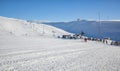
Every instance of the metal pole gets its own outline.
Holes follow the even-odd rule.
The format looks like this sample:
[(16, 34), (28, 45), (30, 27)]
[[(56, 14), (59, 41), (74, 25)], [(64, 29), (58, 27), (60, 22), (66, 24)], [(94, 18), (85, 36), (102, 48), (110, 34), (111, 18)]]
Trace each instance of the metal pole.
[(98, 15), (99, 16), (99, 20), (98, 31), (99, 39), (101, 36), (101, 24), (100, 15), (100, 11)]

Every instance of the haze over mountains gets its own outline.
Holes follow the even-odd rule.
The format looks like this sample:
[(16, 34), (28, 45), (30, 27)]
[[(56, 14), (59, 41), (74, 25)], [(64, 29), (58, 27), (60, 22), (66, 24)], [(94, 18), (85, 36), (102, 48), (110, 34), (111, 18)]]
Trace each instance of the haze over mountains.
[[(99, 21), (94, 21), (80, 20), (76, 20), (78, 21), (63, 22), (47, 22), (43, 21), (42, 23), (54, 26), (55, 27), (59, 28), (71, 33), (77, 33), (78, 34), (82, 31), (83, 31), (87, 34), (84, 34), (89, 37), (102, 38), (109, 37), (113, 40), (118, 41), (120, 41), (120, 21), (116, 20), (118, 21), (101, 21), (101, 25)], [(32, 22), (41, 23), (40, 21), (30, 21)]]

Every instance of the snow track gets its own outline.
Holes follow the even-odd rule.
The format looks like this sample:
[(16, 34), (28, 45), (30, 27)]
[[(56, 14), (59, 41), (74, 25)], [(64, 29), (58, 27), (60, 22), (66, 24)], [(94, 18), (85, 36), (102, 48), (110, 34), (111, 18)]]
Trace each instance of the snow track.
[[(15, 38), (7, 37), (2, 37), (0, 41), (1, 45), (0, 50), (0, 71), (120, 71), (120, 48), (118, 47), (107, 45), (97, 42), (91, 42), (91, 41), (84, 43), (86, 42), (82, 42), (82, 40), (66, 40), (50, 38), (28, 37), (13, 37)], [(43, 43), (47, 43), (48, 44), (43, 44)], [(17, 44), (17, 46), (14, 45)], [(23, 44), (25, 45), (20, 45)], [(7, 52), (2, 52), (5, 51)]]

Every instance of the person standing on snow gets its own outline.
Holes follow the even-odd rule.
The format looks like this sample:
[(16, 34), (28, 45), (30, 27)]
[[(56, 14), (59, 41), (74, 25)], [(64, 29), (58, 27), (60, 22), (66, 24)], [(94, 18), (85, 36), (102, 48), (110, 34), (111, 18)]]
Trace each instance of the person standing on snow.
[(81, 35), (82, 36), (85, 34), (82, 30)]
[(84, 41), (87, 42), (87, 38), (84, 38)]

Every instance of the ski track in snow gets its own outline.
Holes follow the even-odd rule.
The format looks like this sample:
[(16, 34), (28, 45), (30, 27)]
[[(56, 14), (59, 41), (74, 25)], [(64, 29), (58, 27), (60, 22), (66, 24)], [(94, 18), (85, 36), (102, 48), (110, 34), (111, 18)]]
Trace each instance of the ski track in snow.
[[(26, 37), (25, 39), (23, 38), (11, 38), (7, 37), (3, 38), (2, 36), (2, 38), (0, 41), (2, 47), (0, 47), (1, 54), (0, 55), (0, 71), (120, 71), (120, 48), (118, 47), (107, 45), (97, 42), (93, 42), (89, 41), (86, 43), (81, 40), (65, 40), (48, 38), (42, 39), (44, 38), (34, 38)], [(15, 44), (17, 44), (17, 46), (11, 46)], [(4, 51), (5, 51), (6, 50), (6, 52), (1, 52)], [(24, 42), (24, 45), (20, 45), (23, 44)], [(5, 49), (3, 48), (7, 48)], [(48, 44), (45, 44), (46, 43)], [(27, 47), (29, 48), (26, 48)]]

